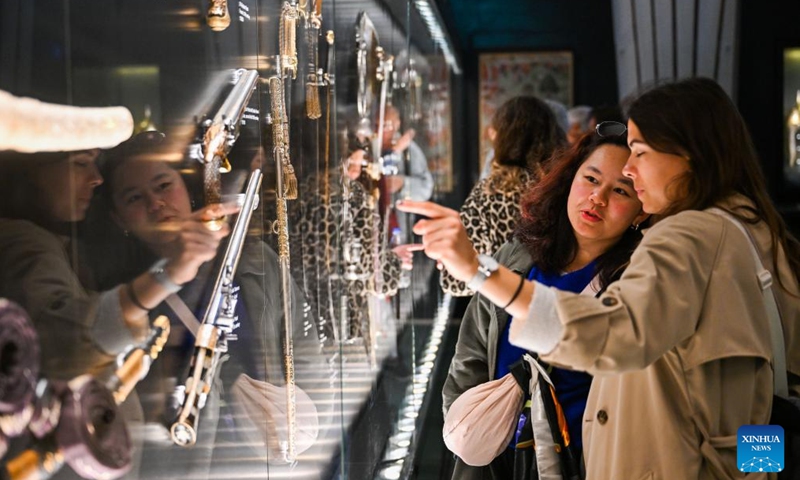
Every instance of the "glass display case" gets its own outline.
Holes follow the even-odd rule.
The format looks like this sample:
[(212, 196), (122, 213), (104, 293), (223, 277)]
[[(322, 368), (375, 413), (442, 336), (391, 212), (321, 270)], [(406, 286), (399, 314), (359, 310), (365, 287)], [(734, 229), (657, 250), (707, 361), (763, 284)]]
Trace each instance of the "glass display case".
[(450, 76), (459, 69), (434, 7), (426, 1), (260, 0), (142, 0), (135, 2), (84, 0), (0, 0), (0, 181), (7, 195), (0, 206), (0, 473), (0, 479), (55, 478), (403, 478), (409, 475), (422, 410), (431, 394), (429, 384), (450, 302), (440, 292), (434, 263), (411, 250), (413, 218), (394, 209), (396, 199), (430, 199), (452, 188)]
[(800, 48), (785, 48), (783, 52), (783, 79), (782, 110), (784, 114), (785, 141), (784, 152), (784, 170), (787, 180), (794, 185), (800, 185)]

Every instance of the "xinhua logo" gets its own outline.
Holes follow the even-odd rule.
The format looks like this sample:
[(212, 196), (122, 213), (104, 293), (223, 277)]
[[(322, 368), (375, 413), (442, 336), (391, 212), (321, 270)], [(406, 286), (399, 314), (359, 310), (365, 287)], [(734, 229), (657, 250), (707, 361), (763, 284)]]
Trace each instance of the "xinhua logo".
[(781, 472), (784, 468), (784, 431), (782, 427), (773, 425), (744, 425), (739, 428), (737, 434), (737, 462), (740, 472)]

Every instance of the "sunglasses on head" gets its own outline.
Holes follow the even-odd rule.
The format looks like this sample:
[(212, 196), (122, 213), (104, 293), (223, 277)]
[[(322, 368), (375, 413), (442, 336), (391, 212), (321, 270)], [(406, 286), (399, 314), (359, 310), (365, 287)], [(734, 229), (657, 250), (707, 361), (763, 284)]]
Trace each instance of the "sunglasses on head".
[(627, 131), (626, 125), (622, 123), (614, 121), (605, 121), (600, 123), (596, 127), (596, 132), (599, 136), (604, 137), (612, 137), (625, 135)]

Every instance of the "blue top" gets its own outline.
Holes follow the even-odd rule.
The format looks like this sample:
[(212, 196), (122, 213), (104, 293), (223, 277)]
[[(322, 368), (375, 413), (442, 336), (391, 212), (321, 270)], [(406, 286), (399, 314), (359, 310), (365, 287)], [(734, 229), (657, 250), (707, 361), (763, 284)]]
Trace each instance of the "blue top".
[[(551, 367), (549, 373), (555, 387), (557, 398), (563, 409), (572, 443), (582, 449), (582, 420), (592, 379), (589, 374), (555, 367)], [(555, 274), (543, 274), (535, 265), (531, 270), (528, 276), (528, 280), (534, 280), (544, 285), (576, 293), (582, 292), (589, 284), (595, 275), (595, 262), (591, 262), (581, 269), (561, 275)], [(509, 332), (511, 321), (510, 316), (498, 343), (495, 379), (503, 378), (509, 371), (509, 367), (522, 357), (527, 351), (509, 343)]]

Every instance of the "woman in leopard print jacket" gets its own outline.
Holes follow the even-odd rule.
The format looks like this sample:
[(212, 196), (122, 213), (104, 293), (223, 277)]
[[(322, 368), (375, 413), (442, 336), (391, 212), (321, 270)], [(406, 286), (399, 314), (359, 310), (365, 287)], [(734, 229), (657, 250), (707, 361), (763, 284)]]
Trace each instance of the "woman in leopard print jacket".
[[(495, 155), (490, 176), (475, 185), (459, 212), (470, 239), (479, 253), (492, 255), (509, 239), (520, 216), (520, 198), (543, 169), (543, 163), (548, 160), (554, 151), (565, 143), (565, 134), (558, 124), (555, 115), (545, 102), (533, 96), (520, 96), (507, 101), (496, 112), (491, 123), (498, 133), (494, 141)], [(442, 290), (454, 296), (470, 296), (474, 293), (463, 283), (453, 278), (447, 271), (443, 269), (440, 279)]]

